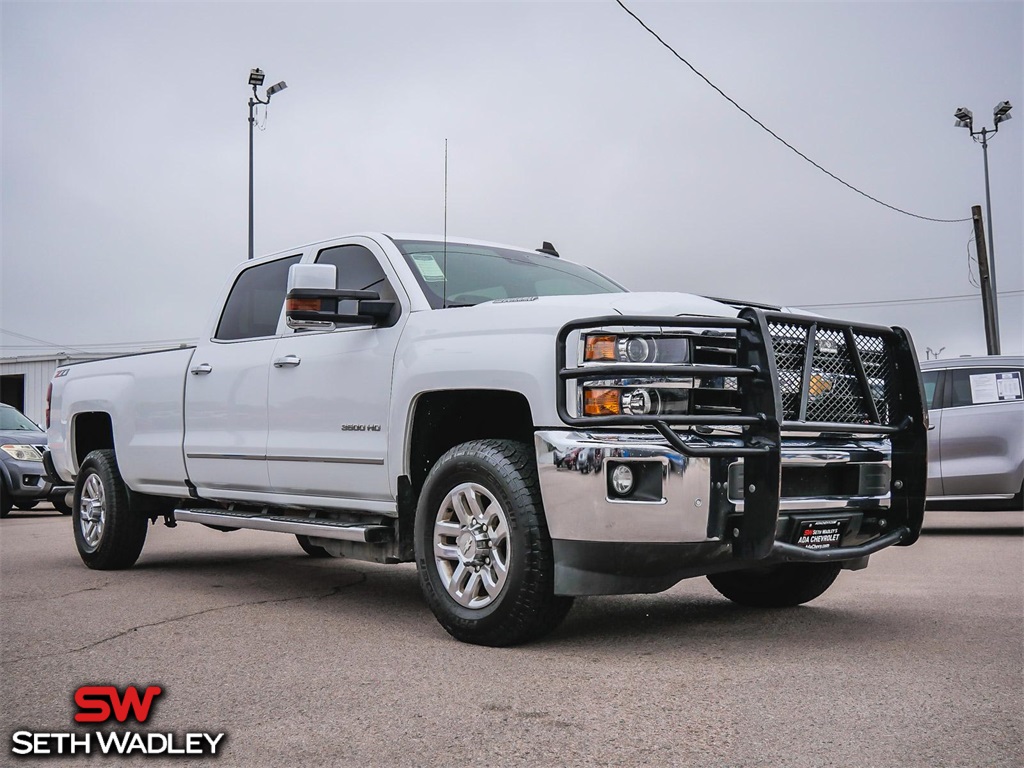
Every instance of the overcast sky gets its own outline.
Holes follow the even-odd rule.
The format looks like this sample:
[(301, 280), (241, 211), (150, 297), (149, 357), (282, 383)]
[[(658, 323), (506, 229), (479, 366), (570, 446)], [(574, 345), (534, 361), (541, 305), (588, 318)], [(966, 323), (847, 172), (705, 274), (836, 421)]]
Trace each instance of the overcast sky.
[[(893, 212), (831, 180), (765, 133), (676, 59), (611, 0), (555, 3), (2, 3), (2, 273), (0, 357), (196, 338), (202, 333), (222, 283), (247, 250), (248, 69), (264, 68), (267, 84), (287, 80), (255, 133), (256, 254), (364, 230), (441, 233), (443, 223), (444, 140), (449, 140), (448, 233), (535, 248), (550, 239), (565, 257), (598, 268), (634, 290), (673, 290), (811, 307), (825, 315), (910, 328), (921, 357), (943, 348), (942, 357), (986, 352), (971, 224), (931, 223)], [(1024, 346), (1024, 202), (1024, 3), (653, 3), (630, 0), (626, 4), (715, 84), (787, 141), (849, 183), (895, 206), (929, 217), (960, 219), (985, 202), (982, 150), (951, 117), (959, 105), (974, 110), (977, 126), (992, 126), (992, 106), (1009, 99), (1017, 113), (990, 142), (991, 188), (1004, 353), (1021, 353)]]

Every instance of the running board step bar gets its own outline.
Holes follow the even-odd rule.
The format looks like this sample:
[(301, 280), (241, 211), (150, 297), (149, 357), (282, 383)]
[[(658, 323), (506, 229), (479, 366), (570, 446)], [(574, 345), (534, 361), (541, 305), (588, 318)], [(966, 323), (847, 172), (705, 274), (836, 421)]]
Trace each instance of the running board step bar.
[(370, 543), (384, 543), (392, 540), (393, 529), (389, 526), (376, 524), (356, 524), (326, 519), (299, 518), (240, 512), (226, 512), (190, 509), (175, 509), (174, 514), (175, 521), (184, 522), (194, 522), (217, 527), (242, 528), (287, 533), (330, 539)]

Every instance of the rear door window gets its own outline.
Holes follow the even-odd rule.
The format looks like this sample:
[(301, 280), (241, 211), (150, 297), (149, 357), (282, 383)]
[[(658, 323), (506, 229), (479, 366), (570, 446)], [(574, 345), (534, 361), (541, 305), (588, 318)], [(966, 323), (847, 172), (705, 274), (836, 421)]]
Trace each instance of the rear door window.
[(275, 336), (287, 289), (288, 271), (291, 265), (299, 262), (301, 254), (272, 261), (261, 263), (247, 269), (240, 273), (227, 299), (215, 336), (217, 340), (226, 341)]

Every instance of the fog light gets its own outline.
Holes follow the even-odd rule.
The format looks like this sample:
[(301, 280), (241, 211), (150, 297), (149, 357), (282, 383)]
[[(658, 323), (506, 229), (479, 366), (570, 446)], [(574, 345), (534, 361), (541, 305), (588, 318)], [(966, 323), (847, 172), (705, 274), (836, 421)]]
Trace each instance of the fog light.
[(624, 464), (619, 464), (612, 472), (611, 477), (611, 481), (613, 488), (617, 494), (624, 496), (628, 495), (632, 490), (634, 485), (634, 477), (632, 469), (628, 466)]

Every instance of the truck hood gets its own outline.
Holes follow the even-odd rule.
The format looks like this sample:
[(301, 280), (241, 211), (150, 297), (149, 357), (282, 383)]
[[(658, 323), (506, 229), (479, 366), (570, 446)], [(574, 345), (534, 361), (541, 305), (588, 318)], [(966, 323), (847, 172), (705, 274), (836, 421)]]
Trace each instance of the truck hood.
[(47, 442), (46, 433), (40, 431), (30, 430), (0, 430), (0, 444), (7, 444), (45, 446)]
[[(736, 317), (739, 311), (736, 306), (693, 294), (660, 292), (623, 293), (494, 300), (472, 306), (414, 312), (410, 320), (411, 329), (416, 336), (423, 334), (435, 337), (463, 338), (474, 335), (499, 336), (514, 336), (518, 334), (536, 334), (552, 336), (568, 322), (581, 319), (619, 315), (628, 316), (671, 316), (688, 315), (712, 317)], [(797, 309), (782, 307), (783, 311), (810, 314)]]
[(670, 316), (689, 315), (720, 317), (735, 317), (738, 311), (729, 305), (693, 294), (661, 292), (638, 292), (569, 296), (556, 296), (520, 299), (496, 300), (469, 307), (447, 310), (443, 313), (465, 313), (464, 318), (474, 317), (480, 319), (519, 316), (523, 325), (533, 326), (537, 320), (541, 325), (562, 324), (573, 319), (612, 315)]

